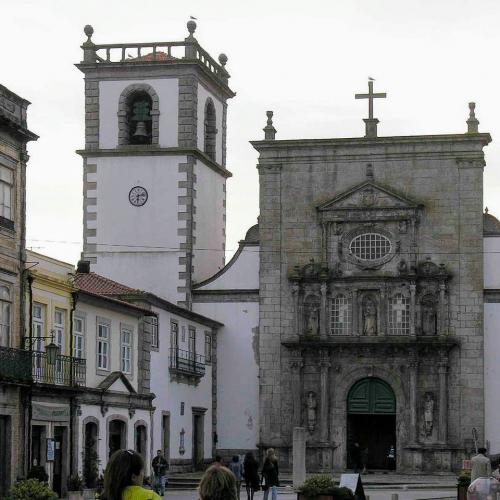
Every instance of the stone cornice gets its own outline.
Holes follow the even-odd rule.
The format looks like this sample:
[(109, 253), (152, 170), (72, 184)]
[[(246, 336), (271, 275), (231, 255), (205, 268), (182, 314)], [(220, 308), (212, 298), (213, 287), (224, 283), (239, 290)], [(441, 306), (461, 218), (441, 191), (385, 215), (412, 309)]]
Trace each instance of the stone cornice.
[(197, 159), (201, 160), (210, 168), (221, 175), (226, 178), (232, 177), (232, 173), (224, 168), (219, 163), (215, 162), (199, 149), (193, 148), (167, 147), (169, 148), (150, 146), (152, 145), (142, 146), (135, 145), (133, 146), (122, 146), (112, 149), (88, 149), (78, 150), (75, 152), (84, 158), (103, 157), (139, 156), (154, 156), (175, 155), (179, 156), (192, 155)]

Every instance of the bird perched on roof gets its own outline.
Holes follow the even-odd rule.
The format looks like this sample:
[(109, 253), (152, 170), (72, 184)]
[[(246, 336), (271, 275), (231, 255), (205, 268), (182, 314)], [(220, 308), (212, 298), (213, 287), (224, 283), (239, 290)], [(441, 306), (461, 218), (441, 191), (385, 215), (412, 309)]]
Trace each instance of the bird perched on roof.
[(195, 20), (197, 20), (197, 18), (192, 16), (190, 16), (190, 19)]
[(369, 76), (369, 78), (368, 76), (369, 81), (375, 81), (375, 79)]

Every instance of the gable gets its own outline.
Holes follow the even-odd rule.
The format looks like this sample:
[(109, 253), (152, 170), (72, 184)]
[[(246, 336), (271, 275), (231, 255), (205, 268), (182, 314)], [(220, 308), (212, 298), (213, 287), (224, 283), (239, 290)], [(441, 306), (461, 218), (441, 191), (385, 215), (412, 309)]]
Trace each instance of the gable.
[(407, 197), (403, 196), (372, 181), (366, 181), (336, 196), (328, 202), (324, 203), (317, 207), (318, 212), (325, 212), (340, 211), (356, 209), (372, 210), (385, 209), (409, 209), (413, 210), (419, 207), (419, 204)]
[(129, 389), (125, 386), (124, 382), (120, 379), (117, 379), (116, 381), (111, 384), (107, 390), (111, 392), (115, 392), (130, 393)]

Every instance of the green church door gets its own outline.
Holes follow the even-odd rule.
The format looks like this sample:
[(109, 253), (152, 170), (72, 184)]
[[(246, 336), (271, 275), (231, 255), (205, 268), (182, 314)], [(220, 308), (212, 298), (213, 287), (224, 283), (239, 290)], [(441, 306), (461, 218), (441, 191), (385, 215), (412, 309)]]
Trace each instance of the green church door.
[[(392, 446), (396, 451), (396, 402), (394, 394), (390, 386), (379, 378), (365, 378), (354, 384), (349, 392), (347, 402), (348, 468), (358, 468), (362, 465), (368, 469), (395, 469), (395, 461), (387, 457)], [(355, 443), (359, 444), (360, 451), (356, 450)]]

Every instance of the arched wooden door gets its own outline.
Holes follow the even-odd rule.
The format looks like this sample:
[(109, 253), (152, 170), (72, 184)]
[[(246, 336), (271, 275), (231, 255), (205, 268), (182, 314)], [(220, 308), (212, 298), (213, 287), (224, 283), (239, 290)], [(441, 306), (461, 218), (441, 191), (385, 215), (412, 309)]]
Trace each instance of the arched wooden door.
[[(348, 443), (348, 467), (359, 469), (365, 467), (369, 469), (395, 469), (395, 459), (390, 458), (390, 452), (391, 446), (396, 451), (396, 400), (393, 390), (387, 383), (380, 379), (371, 377), (360, 380), (353, 385), (348, 394), (347, 403)], [(359, 449), (355, 444), (359, 443)]]

